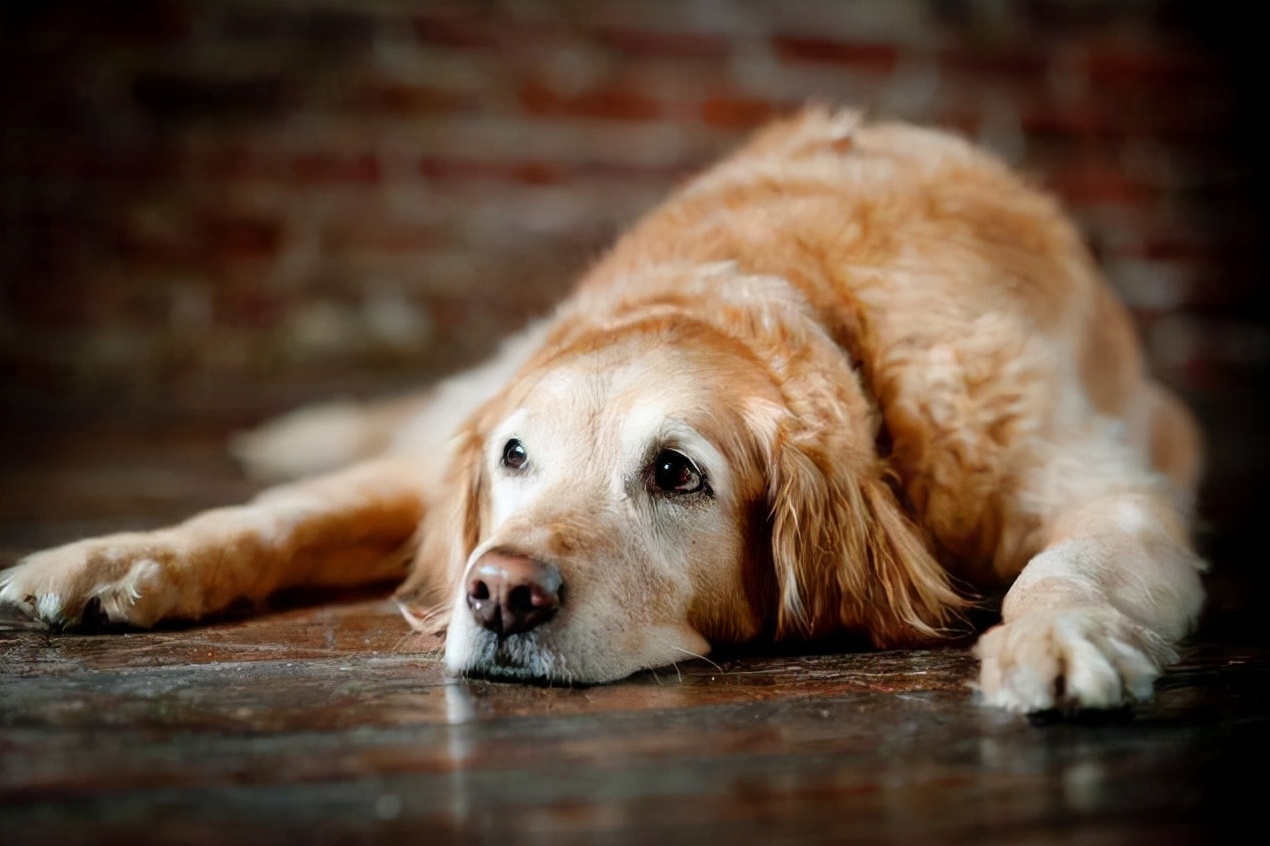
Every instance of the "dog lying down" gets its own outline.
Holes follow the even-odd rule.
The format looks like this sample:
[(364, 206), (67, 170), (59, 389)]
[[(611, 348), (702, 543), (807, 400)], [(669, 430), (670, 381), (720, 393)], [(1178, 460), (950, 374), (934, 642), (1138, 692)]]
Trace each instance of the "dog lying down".
[(32, 555), (0, 576), (0, 598), (53, 624), (73, 626), (88, 614), (142, 627), (170, 618), (194, 618), (292, 586), (350, 584), (405, 577), (396, 597), (412, 625), (446, 632), (445, 665), (452, 674), (570, 683), (602, 683), (704, 654), (714, 646), (863, 634), (881, 649), (932, 644), (957, 631), (973, 597), (1008, 585), (999, 624), (978, 640), (980, 698), (1007, 709), (1107, 708), (1144, 698), (1201, 609), (1201, 561), (1189, 546), (1188, 514), (1200, 467), (1199, 435), (1187, 411), (1145, 372), (1130, 322), (1059, 208), (995, 160), (946, 134), (813, 109), (774, 124), (648, 215), (593, 267), (554, 316), (510, 340), (490, 362), (416, 397), (365, 406), (305, 409), (241, 437), (235, 448), (251, 470), (302, 479), (270, 488), (248, 504), (209, 511), (169, 529), (86, 540)]

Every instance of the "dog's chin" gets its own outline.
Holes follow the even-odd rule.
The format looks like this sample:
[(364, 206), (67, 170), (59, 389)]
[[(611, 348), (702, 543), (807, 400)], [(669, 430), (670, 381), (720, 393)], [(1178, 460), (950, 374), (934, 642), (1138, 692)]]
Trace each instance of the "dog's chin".
[(551, 627), (503, 637), (479, 628), (452, 625), (447, 636), (445, 659), (447, 672), (453, 676), (544, 685), (585, 686), (615, 682), (641, 671), (658, 668), (704, 655), (710, 648), (697, 633), (686, 627), (675, 627), (675, 631), (653, 629), (662, 636), (653, 640), (669, 646), (644, 655), (598, 649), (593, 641), (581, 649), (564, 649), (553, 641)]
[(460, 661), (456, 661), (449, 647), (456, 642), (452, 635), (447, 644), (447, 667), (452, 674), (466, 677), (535, 683), (594, 683), (591, 679), (580, 678), (577, 672), (570, 669), (566, 660), (543, 643), (540, 633), (536, 631), (502, 637), (484, 630), (476, 630), (468, 633), (467, 644)]

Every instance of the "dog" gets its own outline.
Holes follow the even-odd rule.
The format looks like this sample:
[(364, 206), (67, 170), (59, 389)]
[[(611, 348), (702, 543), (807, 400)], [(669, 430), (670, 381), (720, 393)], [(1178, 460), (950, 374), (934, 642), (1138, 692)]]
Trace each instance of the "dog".
[(642, 219), (594, 265), (555, 313), (509, 340), (489, 362), (411, 398), (303, 409), (237, 438), (233, 448), (251, 470), (288, 478), (244, 505), (210, 510), (172, 528), (86, 540), (31, 555), (0, 576), (0, 599), (60, 627), (95, 617), (133, 626), (205, 615), (291, 587), (400, 580), (396, 598), (412, 626), (446, 633), (444, 665), (454, 675), (569, 684), (607, 683), (732, 645), (810, 641), (860, 634), (878, 648), (918, 647), (956, 635), (984, 594), (1005, 590), (998, 623), (977, 640), (979, 699), (989, 705), (1027, 713), (1059, 708), (1115, 708), (1146, 697), (1201, 611), (1203, 561), (1192, 548), (1189, 523), (1202, 460), (1201, 432), (1181, 402), (1147, 375), (1131, 323), (1058, 204), (988, 154), (950, 134), (812, 106), (775, 122)]

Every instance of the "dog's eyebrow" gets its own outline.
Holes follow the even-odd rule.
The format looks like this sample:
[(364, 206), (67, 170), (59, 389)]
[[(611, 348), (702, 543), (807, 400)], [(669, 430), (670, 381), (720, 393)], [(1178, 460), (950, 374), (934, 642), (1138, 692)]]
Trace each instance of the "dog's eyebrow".
[(489, 432), (488, 438), (493, 445), (501, 449), (503, 440), (517, 435), (523, 427), (529, 416), (528, 410), (522, 407), (514, 410), (495, 425)]

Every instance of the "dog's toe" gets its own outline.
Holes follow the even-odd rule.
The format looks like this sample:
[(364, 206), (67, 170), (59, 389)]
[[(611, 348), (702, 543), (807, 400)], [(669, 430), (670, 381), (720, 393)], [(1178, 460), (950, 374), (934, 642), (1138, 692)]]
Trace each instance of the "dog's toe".
[(29, 556), (0, 576), (0, 603), (12, 606), (48, 624), (59, 627), (73, 627), (80, 624), (88, 607), (92, 605), (95, 617), (111, 622), (145, 627), (152, 625), (171, 610), (176, 600), (168, 571), (158, 559), (155, 543), (141, 536), (117, 536), (111, 539), (75, 543)]
[(1075, 608), (1030, 615), (992, 629), (981, 638), (976, 648), (982, 663), (977, 687), (985, 704), (1021, 712), (1034, 712), (1060, 708), (1110, 709), (1149, 698), (1163, 662), (1169, 659), (1168, 648), (1111, 608)]

